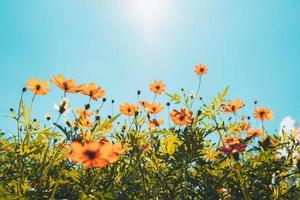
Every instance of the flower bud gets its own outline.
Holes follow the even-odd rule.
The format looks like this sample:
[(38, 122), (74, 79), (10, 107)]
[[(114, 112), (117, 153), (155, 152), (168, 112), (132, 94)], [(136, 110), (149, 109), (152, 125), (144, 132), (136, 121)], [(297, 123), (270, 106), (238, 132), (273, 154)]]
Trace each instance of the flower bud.
[(87, 110), (90, 108), (90, 104), (86, 104), (85, 107), (86, 111)]

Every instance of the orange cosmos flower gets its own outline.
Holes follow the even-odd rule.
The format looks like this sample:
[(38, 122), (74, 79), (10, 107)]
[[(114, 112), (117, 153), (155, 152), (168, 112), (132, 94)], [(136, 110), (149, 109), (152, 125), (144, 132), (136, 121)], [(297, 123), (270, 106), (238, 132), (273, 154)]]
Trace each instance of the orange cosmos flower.
[(48, 89), (50, 83), (48, 81), (38, 80), (34, 79), (36, 78), (32, 78), (32, 80), (28, 80), (26, 81), (26, 85), (30, 90), (31, 91), (36, 95), (45, 95), (49, 93), (50, 92), (49, 87)]
[(164, 120), (162, 119), (156, 120), (158, 119), (152, 119), (154, 120), (150, 120), (149, 125), (150, 130), (154, 130), (157, 126), (158, 127), (163, 124)]
[(91, 83), (83, 85), (79, 88), (81, 89), (80, 93), (88, 96), (94, 100), (96, 101), (97, 100), (100, 98), (101, 98), (105, 96), (105, 90), (100, 87), (99, 87), (94, 83)]
[(112, 142), (105, 138), (104, 138), (99, 141), (100, 145), (103, 144), (108, 145), (111, 149), (112, 150), (109, 155), (109, 163), (111, 163), (116, 162), (119, 158), (119, 156), (125, 152), (127, 148), (123, 146), (122, 146), (121, 142), (118, 142), (114, 144)]
[(235, 104), (232, 100), (228, 100), (227, 102), (227, 105), (223, 105), (222, 108), (223, 108), (223, 112), (228, 113), (235, 112), (242, 108), (244, 105), (243, 101), (241, 99), (237, 98)]
[(248, 130), (247, 132), (247, 136), (250, 137), (263, 135), (263, 131), (259, 129), (255, 128), (252, 130)]
[(194, 73), (197, 75), (201, 76), (202, 75), (206, 75), (208, 71), (207, 67), (205, 66), (207, 65), (201, 64), (197, 65), (196, 65), (194, 69)]
[(110, 159), (112, 151), (113, 150), (111, 145), (107, 143), (101, 143), (93, 141), (82, 144), (80, 142), (74, 141), (71, 144), (72, 151), (69, 153), (68, 158), (69, 158), (75, 163), (80, 163), (86, 168), (98, 167), (101, 168), (105, 167), (106, 165), (110, 163)]
[(120, 112), (123, 114), (127, 116), (131, 116), (135, 115), (135, 112), (138, 111), (138, 108), (135, 104), (125, 103), (123, 104), (119, 107)]
[(149, 102), (147, 101), (143, 101), (139, 100), (138, 102), (142, 107), (146, 109), (149, 104)]
[(225, 139), (224, 144), (225, 145), (233, 145), (231, 144), (239, 143), (240, 139), (240, 137), (232, 137), (234, 138), (229, 138)]
[(160, 103), (148, 103), (148, 105), (146, 107), (147, 112), (151, 114), (156, 114), (162, 111), (164, 108)]
[(230, 141), (229, 143), (225, 143), (224, 141), (224, 146), (221, 147), (220, 150), (221, 151), (227, 155), (229, 155), (243, 152), (243, 150), (244, 152), (247, 146), (247, 144), (243, 142), (238, 142), (240, 141), (236, 142)]
[(163, 81), (159, 80), (161, 81), (155, 81), (150, 84), (150, 91), (154, 93), (155, 94), (159, 94), (159, 95), (163, 93), (164, 91), (165, 93), (166, 88), (165, 83), (164, 85)]
[(272, 111), (268, 108), (256, 108), (254, 112), (254, 118), (264, 121), (262, 120), (272, 120), (273, 116), (272, 115)]
[(77, 109), (76, 111), (79, 116), (83, 116), (83, 117), (87, 118), (93, 115), (93, 112), (90, 111), (86, 109)]
[(190, 125), (192, 122), (192, 117), (193, 113), (188, 111), (187, 109), (182, 109), (179, 111), (178, 111), (174, 109), (175, 110), (171, 111), (170, 116), (171, 119), (175, 125), (183, 126), (188, 125)]
[(60, 88), (66, 93), (75, 93), (80, 92), (81, 88), (80, 87), (82, 86), (77, 86), (76, 83), (77, 82), (73, 79), (66, 80), (64, 76), (61, 74), (60, 73), (57, 77), (53, 76), (51, 76), (51, 80), (54, 84)]

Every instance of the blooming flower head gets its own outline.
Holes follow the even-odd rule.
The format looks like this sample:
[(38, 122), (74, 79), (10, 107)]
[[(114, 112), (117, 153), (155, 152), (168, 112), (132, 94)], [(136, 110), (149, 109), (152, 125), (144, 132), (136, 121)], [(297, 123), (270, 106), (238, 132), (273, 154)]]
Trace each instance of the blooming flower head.
[(80, 116), (82, 116), (86, 118), (87, 118), (93, 115), (93, 112), (86, 109), (76, 109), (76, 113)]
[(135, 111), (136, 113), (138, 110), (138, 109), (137, 105), (128, 103), (123, 103), (125, 104), (120, 105), (119, 109), (122, 114), (127, 116), (131, 116), (135, 115)]
[(49, 87), (50, 84), (49, 81), (37, 80), (34, 78), (31, 79), (33, 80), (28, 80), (26, 81), (26, 85), (29, 89), (32, 92), (36, 95), (45, 95), (49, 93), (50, 92)]
[(254, 111), (254, 118), (264, 121), (265, 120), (272, 120), (273, 117), (272, 112), (269, 108), (256, 108)]
[(51, 76), (51, 80), (54, 84), (60, 88), (66, 93), (75, 93), (80, 92), (81, 88), (81, 86), (77, 86), (76, 83), (77, 82), (73, 79), (70, 79), (66, 80), (64, 76), (61, 74), (60, 73), (57, 77), (53, 76)]
[(104, 97), (105, 95), (105, 90), (100, 87), (97, 86), (96, 83), (88, 83), (90, 84), (85, 84), (80, 87), (81, 90), (80, 93), (88, 96), (92, 99), (96, 101), (97, 100), (100, 98)]
[(236, 112), (244, 106), (244, 104), (242, 100), (238, 98), (237, 97), (236, 102), (231, 101), (233, 100), (229, 100), (227, 101), (227, 105), (223, 105), (222, 108), (223, 108), (223, 112), (228, 113)]
[(239, 143), (240, 139), (240, 137), (231, 137), (233, 138), (228, 138), (224, 140), (224, 145), (230, 145), (234, 144)]
[(70, 110), (69, 105), (69, 101), (65, 98), (64, 97), (58, 106), (55, 102), (54, 107), (55, 111), (56, 110), (61, 114), (68, 114)]
[(150, 91), (154, 93), (154, 94), (158, 94), (159, 95), (165, 92), (166, 88), (165, 83), (164, 85), (163, 81), (159, 80), (161, 81), (153, 81), (150, 85)]
[(110, 158), (113, 150), (111, 145), (110, 144), (105, 142), (106, 143), (97, 142), (93, 141), (87, 142), (83, 144), (79, 142), (75, 141), (74, 140), (71, 144), (72, 151), (71, 152), (68, 156), (74, 163), (80, 163), (86, 168), (98, 167), (101, 168), (105, 167), (106, 165), (110, 163)]
[(251, 123), (244, 121), (243, 120), (240, 124), (240, 130), (245, 131), (250, 129), (251, 127)]
[(140, 105), (141, 106), (146, 109), (149, 104), (149, 102), (147, 101), (143, 101), (139, 100), (138, 102)]
[(183, 126), (190, 125), (192, 122), (193, 117), (193, 113), (189, 111), (186, 109), (182, 109), (179, 111), (174, 109), (174, 110), (171, 111), (170, 116), (171, 119), (175, 125)]
[(147, 112), (151, 114), (156, 114), (162, 111), (164, 108), (160, 103), (148, 103), (148, 105), (146, 107)]
[(264, 131), (263, 133), (263, 130), (262, 130), (255, 128), (252, 130), (248, 130), (247, 132), (247, 136), (250, 137), (254, 137), (258, 136), (263, 135)]
[(226, 142), (224, 142), (224, 146), (221, 147), (220, 150), (221, 151), (227, 155), (235, 154), (243, 152), (246, 149), (247, 145), (246, 143), (238, 141), (235, 140), (237, 139), (230, 140), (232, 139), (228, 139), (228, 141)]
[(102, 139), (100, 142), (101, 143), (106, 143), (106, 144), (111, 146), (112, 148), (111, 154), (110, 154), (109, 158), (109, 162), (111, 163), (116, 162), (119, 158), (119, 156), (125, 152), (127, 148), (123, 146), (122, 146), (121, 142), (118, 142), (114, 144), (110, 143), (112, 142), (106, 139)]
[(207, 67), (205, 67), (207, 66), (203, 64), (199, 64), (197, 65), (196, 65), (194, 69), (194, 73), (199, 76), (206, 75), (208, 71)]
[(150, 120), (149, 125), (150, 130), (153, 130), (157, 127), (161, 126), (163, 124), (164, 120), (162, 119), (156, 120), (158, 119), (152, 119), (154, 120)]

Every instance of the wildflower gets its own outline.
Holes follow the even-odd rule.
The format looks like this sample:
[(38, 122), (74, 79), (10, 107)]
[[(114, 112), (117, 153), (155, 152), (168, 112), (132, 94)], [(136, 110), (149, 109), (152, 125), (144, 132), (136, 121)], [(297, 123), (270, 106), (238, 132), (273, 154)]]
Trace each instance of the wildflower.
[(33, 78), (32, 80), (28, 80), (26, 81), (26, 85), (29, 89), (31, 91), (36, 95), (45, 95), (49, 93), (50, 92), (49, 87), (48, 89), (50, 83), (48, 81), (38, 80), (37, 80)]
[(158, 119), (152, 119), (154, 120), (150, 120), (149, 125), (150, 130), (154, 130), (157, 126), (158, 127), (163, 124), (164, 120), (162, 119), (156, 120)]
[(231, 145), (239, 142), (240, 140), (240, 138), (238, 137), (232, 137), (234, 138), (229, 138), (225, 139), (224, 144), (225, 145)]
[(208, 71), (207, 67), (205, 66), (207, 65), (201, 64), (197, 65), (196, 65), (194, 69), (194, 73), (199, 76), (206, 75)]
[(56, 110), (61, 114), (65, 114), (69, 113), (70, 109), (69, 107), (69, 103), (67, 99), (65, 98), (64, 97), (59, 105), (55, 104), (54, 105), (54, 109)]
[(148, 105), (146, 107), (147, 112), (151, 114), (156, 114), (162, 111), (164, 108), (160, 103), (148, 103)]
[(60, 88), (66, 93), (76, 93), (81, 91), (81, 86), (77, 86), (76, 83), (77, 82), (73, 79), (66, 80), (64, 76), (61, 74), (60, 73), (57, 77), (53, 76), (51, 76), (51, 80), (54, 84)]
[(108, 152), (108, 159), (109, 163), (112, 163), (118, 160), (120, 155), (124, 153), (125, 152), (127, 148), (120, 143), (122, 142), (118, 142), (114, 144), (109, 140), (105, 138), (101, 139), (99, 142), (100, 147), (102, 145), (106, 145), (108, 150), (109, 149), (112, 151)]
[(81, 116), (85, 117), (86, 118), (90, 117), (91, 115), (92, 117), (93, 112), (90, 111), (86, 109), (77, 109), (76, 112), (78, 114)]
[(256, 108), (254, 112), (254, 118), (264, 121), (265, 120), (272, 120), (273, 116), (272, 115), (272, 111), (268, 108)]
[(147, 101), (143, 101), (139, 100), (138, 102), (142, 107), (146, 109), (147, 107), (150, 103)]
[(264, 132), (261, 130), (256, 128), (252, 130), (248, 130), (247, 132), (247, 136), (250, 137), (254, 137), (258, 136), (263, 135)]
[(235, 104), (232, 100), (228, 100), (227, 102), (227, 105), (224, 105), (222, 106), (223, 112), (228, 113), (235, 112), (242, 108), (243, 106), (244, 105), (242, 100), (238, 98), (237, 98)]
[(224, 146), (221, 147), (220, 150), (221, 151), (227, 155), (236, 154), (243, 152), (246, 149), (247, 145), (247, 144), (243, 142), (239, 142), (241, 141), (239, 139), (238, 142), (236, 138), (231, 138), (233, 139), (228, 139), (225, 143), (224, 141)]
[(112, 151), (110, 155), (110, 160), (109, 158), (110, 163), (116, 162), (119, 158), (119, 156), (125, 152), (127, 148), (123, 146), (122, 146), (121, 142), (116, 142), (118, 143), (112, 144), (110, 141), (110, 143), (112, 146)]
[(121, 113), (127, 116), (131, 116), (135, 115), (135, 112), (138, 111), (138, 107), (135, 104), (126, 103), (122, 104), (119, 108)]
[(105, 167), (106, 165), (110, 163), (110, 157), (113, 149), (111, 144), (104, 142), (102, 143), (93, 141), (82, 144), (80, 142), (74, 141), (71, 144), (72, 151), (71, 152), (68, 156), (74, 163), (80, 163), (86, 168), (98, 167), (101, 168)]
[(49, 121), (50, 121), (52, 117), (50, 116), (52, 115), (46, 114), (45, 117), (46, 120)]
[(242, 131), (246, 131), (250, 129), (251, 128), (251, 124), (247, 122), (243, 121), (240, 123), (240, 130)]
[(100, 87), (99, 87), (94, 83), (88, 83), (90, 84), (86, 84), (81, 86), (81, 90), (80, 93), (88, 96), (92, 99), (96, 101), (97, 100), (100, 98), (104, 97), (105, 95), (105, 90)]
[(178, 111), (174, 109), (174, 110), (171, 111), (170, 116), (171, 119), (175, 125), (183, 126), (188, 125), (190, 125), (192, 122), (192, 115), (194, 114), (186, 109), (182, 109), (179, 111)]
[(150, 91), (154, 93), (155, 94), (159, 94), (159, 95), (165, 92), (166, 88), (165, 83), (164, 85), (163, 81), (159, 80), (161, 81), (155, 81), (150, 84)]

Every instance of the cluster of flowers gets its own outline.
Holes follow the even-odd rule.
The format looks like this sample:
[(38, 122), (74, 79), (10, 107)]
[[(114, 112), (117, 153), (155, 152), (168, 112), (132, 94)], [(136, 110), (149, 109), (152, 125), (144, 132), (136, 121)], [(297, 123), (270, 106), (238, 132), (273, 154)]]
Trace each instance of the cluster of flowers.
[[(120, 154), (121, 154), (127, 149), (119, 142), (114, 144), (108, 139), (104, 138), (97, 142), (95, 141), (87, 141), (84, 143), (77, 141), (73, 141), (70, 145), (72, 149), (68, 156), (74, 163), (80, 163), (86, 168), (97, 167), (104, 168), (107, 164), (112, 163), (118, 160)], [(105, 90), (94, 83), (93, 82), (88, 84), (77, 85), (74, 79), (67, 79), (62, 75), (58, 75), (57, 77), (53, 76), (51, 77), (51, 81), (57, 86), (64, 91), (64, 98), (66, 93), (80, 93), (84, 95), (89, 96), (90, 100), (92, 99), (96, 101), (101, 98), (105, 97)], [(34, 79), (26, 81), (26, 86), (34, 93), (34, 97), (37, 95), (45, 95), (50, 92), (49, 88), (50, 82), (48, 81), (38, 80)], [(93, 112), (89, 110), (89, 105), (86, 105), (84, 109), (76, 109), (76, 113), (80, 116), (76, 118), (74, 124), (77, 126), (86, 127), (90, 127), (92, 124), (90, 118), (93, 114)], [(56, 105), (56, 109), (58, 110), (60, 114), (65, 114), (68, 110), (68, 102), (65, 98), (61, 101), (60, 105)], [(49, 115), (46, 118), (50, 119)], [(66, 121), (70, 124), (72, 122)]]
[[(74, 163), (81, 163), (85, 168), (98, 167), (102, 168), (108, 164), (116, 161), (122, 153), (126, 152), (126, 145), (122, 146), (121, 142), (114, 144), (106, 138), (97, 141), (88, 140), (84, 142), (72, 141), (70, 145), (72, 150), (68, 156)], [(158, 119), (157, 114), (161, 112), (164, 108), (160, 103), (155, 102), (156, 97), (165, 93), (166, 89), (166, 84), (162, 81), (155, 81), (150, 84), (149, 90), (155, 95), (152, 102), (139, 100), (138, 103), (140, 105), (129, 103), (124, 103), (119, 107), (119, 111), (125, 116), (131, 117), (136, 116), (143, 110), (147, 114), (149, 129), (153, 130), (163, 125), (164, 121), (163, 119)], [(93, 83), (77, 85), (75, 79), (67, 79), (62, 75), (52, 76), (50, 81), (63, 90), (65, 98), (67, 93), (80, 93), (89, 97), (89, 101), (104, 98), (105, 94), (105, 90)], [(255, 137), (260, 136), (265, 134), (265, 130), (263, 130), (255, 128), (251, 130), (251, 123), (242, 120), (238, 129), (247, 133), (247, 138), (243, 139), (239, 136), (231, 138), (222, 138), (222, 146), (217, 150), (222, 152), (226, 155), (237, 154), (245, 151), (248, 141)], [(175, 126), (191, 126), (194, 120), (194, 115), (191, 109), (183, 108), (178, 110), (174, 109), (169, 112), (169, 116)], [(49, 88), (50, 82), (41, 80), (32, 79), (26, 82), (26, 86), (34, 93), (34, 97), (37, 95), (45, 95), (50, 92)], [(93, 112), (89, 110), (89, 104), (87, 104), (84, 109), (77, 109), (76, 112), (79, 115), (74, 122), (75, 126), (89, 127), (93, 124), (90, 118), (93, 114)], [(235, 116), (238, 111), (244, 107), (244, 102), (240, 99), (236, 99), (236, 101), (228, 100), (226, 104), (222, 104), (221, 108), (223, 113), (233, 113)], [(260, 120), (264, 129), (264, 120), (272, 120), (272, 111), (267, 108), (255, 108), (253, 117)], [(195, 66), (194, 71), (199, 78), (207, 74), (208, 70), (205, 64), (200, 64)], [(60, 114), (67, 112), (68, 108), (68, 103), (66, 99), (63, 99), (62, 103), (57, 108)], [(144, 147), (149, 149), (152, 147), (148, 145)], [(165, 105), (170, 106), (170, 102)]]

